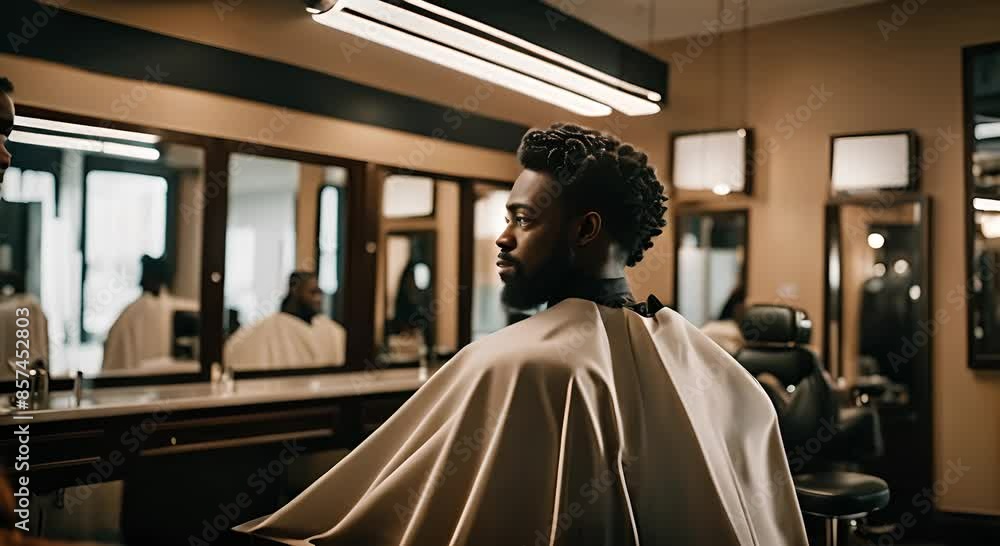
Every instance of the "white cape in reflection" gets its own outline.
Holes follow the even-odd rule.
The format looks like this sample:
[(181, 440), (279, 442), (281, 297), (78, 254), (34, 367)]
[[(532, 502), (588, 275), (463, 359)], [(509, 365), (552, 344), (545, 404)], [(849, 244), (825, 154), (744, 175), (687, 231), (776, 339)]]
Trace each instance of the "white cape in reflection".
[(807, 542), (773, 409), (761, 387), (730, 356), (674, 311), (664, 308), (651, 318), (573, 298), (467, 346), (437, 373), (396, 414), (346, 458), (278, 512), (240, 526), (236, 529), (293, 545), (627, 545), (730, 545), (805, 546)]
[(164, 289), (157, 295), (146, 292), (124, 309), (110, 329), (105, 342), (102, 371), (123, 370), (157, 366), (171, 363), (173, 336), (173, 316), (176, 311), (197, 311), (199, 307), (196, 301), (173, 296)]
[(311, 324), (285, 312), (278, 312), (236, 332), (225, 342), (224, 361), (235, 369), (244, 370), (255, 370), (313, 366), (340, 366), (345, 363), (346, 331), (340, 324), (321, 314), (313, 316)]

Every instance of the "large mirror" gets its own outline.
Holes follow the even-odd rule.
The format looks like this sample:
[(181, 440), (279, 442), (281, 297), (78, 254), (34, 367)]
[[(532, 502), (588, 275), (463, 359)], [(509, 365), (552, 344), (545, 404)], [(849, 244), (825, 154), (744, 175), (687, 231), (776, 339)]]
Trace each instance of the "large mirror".
[(389, 174), (384, 178), (380, 224), (381, 240), (378, 264), (375, 323), (376, 354), (383, 365), (405, 366), (412, 365), (433, 365), (444, 360), (458, 349), (460, 283), (459, 278), (459, 263), (460, 187), (458, 182), (411, 174)]
[(1000, 43), (994, 45), (967, 49), (965, 54), (967, 127), (971, 155), (968, 188), (969, 207), (970, 253), (968, 260), (969, 296), (969, 346), (971, 367), (1000, 369), (1000, 241)]
[(204, 159), (203, 149), (163, 141), (158, 135), (18, 116), (9, 146), (13, 154), (12, 168), (6, 174), (0, 206), (3, 210), (0, 232), (0, 318), (12, 335), (15, 310), (26, 307), (30, 317), (30, 360), (16, 365), (14, 335), (0, 336), (0, 376), (13, 377), (15, 365), (45, 367), (54, 379), (82, 372), (85, 377), (198, 372), (200, 317), (199, 313)]
[(678, 213), (675, 226), (676, 248), (675, 287), (674, 292), (677, 311), (731, 354), (735, 354), (742, 347), (743, 341), (739, 326), (745, 301), (748, 214), (746, 210), (716, 212), (694, 211)]
[(918, 491), (912, 489), (926, 483), (931, 470), (930, 360), (933, 326), (929, 319), (929, 275), (928, 250), (930, 227), (930, 210), (927, 198), (886, 192), (878, 197), (837, 202), (827, 206), (826, 245), (827, 261), (824, 342), (826, 367), (849, 406), (870, 408), (879, 420), (885, 453), (867, 463), (866, 471), (886, 479), (897, 498), (909, 498)]
[(345, 287), (341, 283), (344, 265), (342, 257), (346, 232), (343, 215), (348, 173), (344, 167), (318, 165), (281, 158), (235, 153), (230, 156), (228, 209), (226, 239), (226, 276), (224, 286), (224, 363), (239, 373), (296, 368), (339, 367), (345, 364), (348, 332), (342, 323)]

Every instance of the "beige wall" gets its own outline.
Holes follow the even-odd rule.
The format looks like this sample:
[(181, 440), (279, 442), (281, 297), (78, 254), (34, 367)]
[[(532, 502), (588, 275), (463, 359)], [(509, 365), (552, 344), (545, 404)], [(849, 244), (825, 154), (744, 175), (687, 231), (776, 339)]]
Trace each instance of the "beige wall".
[[(822, 318), (824, 206), (828, 189), (830, 134), (912, 128), (919, 133), (924, 149), (944, 148), (935, 160), (925, 162), (923, 189), (933, 200), (933, 309), (945, 311), (947, 320), (933, 340), (935, 471), (940, 479), (950, 463), (960, 461), (973, 469), (938, 501), (944, 510), (1000, 514), (1000, 374), (968, 370), (966, 308), (961, 292), (965, 279), (964, 159), (962, 137), (952, 142), (936, 141), (941, 132), (963, 135), (961, 47), (1000, 39), (1000, 2), (926, 2), (885, 40), (877, 23), (892, 18), (892, 2), (753, 29), (748, 35), (748, 80), (743, 80), (741, 38), (737, 35), (714, 40), (692, 63), (672, 66), (670, 105), (663, 124), (665, 132), (747, 124), (754, 129), (758, 148), (771, 149), (758, 164), (755, 195), (749, 199), (733, 197), (722, 206), (750, 205), (749, 299), (753, 302), (779, 301), (778, 288), (793, 286), (791, 302)], [(808, 120), (796, 129), (782, 119), (808, 104), (814, 88), (832, 93), (824, 102), (813, 98)], [(651, 276), (642, 286), (662, 294), (671, 294), (670, 275)], [(687, 40), (659, 44), (656, 54), (670, 60), (674, 53), (686, 54)]]

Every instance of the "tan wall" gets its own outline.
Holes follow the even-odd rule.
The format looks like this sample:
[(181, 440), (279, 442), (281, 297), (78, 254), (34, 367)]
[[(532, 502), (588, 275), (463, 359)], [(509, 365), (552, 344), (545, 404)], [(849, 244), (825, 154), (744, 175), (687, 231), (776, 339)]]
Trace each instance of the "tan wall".
[[(943, 510), (1000, 514), (1000, 374), (968, 370), (966, 308), (961, 293), (965, 278), (964, 156), (962, 141), (936, 141), (941, 132), (963, 135), (961, 47), (1000, 40), (1000, 3), (965, 1), (925, 3), (884, 40), (878, 20), (892, 21), (892, 2), (757, 28), (748, 35), (748, 80), (744, 81), (739, 35), (714, 40), (692, 63), (672, 66), (670, 105), (663, 127), (666, 132), (746, 124), (753, 128), (759, 148), (772, 149), (758, 165), (755, 194), (751, 199), (731, 198), (725, 206), (746, 202), (750, 208), (749, 301), (779, 301), (778, 288), (784, 285), (795, 285), (799, 295), (791, 300), (815, 317), (823, 317), (822, 294), (824, 287), (822, 230), (829, 175), (829, 136), (838, 133), (914, 128), (926, 149), (943, 148), (936, 160), (926, 162), (922, 188), (933, 200), (933, 266), (932, 307), (947, 312), (947, 322), (933, 339), (934, 453), (937, 478), (942, 478), (950, 462), (960, 461), (973, 469), (938, 501)], [(833, 94), (823, 102), (812, 101), (818, 108), (796, 129), (782, 119), (808, 103), (816, 88)], [(665, 295), (672, 292), (670, 275), (652, 276), (641, 286)], [(686, 55), (687, 40), (659, 44), (658, 56)]]
[(318, 227), (318, 220), (317, 215), (319, 203), (319, 192), (324, 180), (324, 167), (317, 165), (302, 163), (300, 167), (299, 185), (296, 200), (296, 268), (318, 272), (318, 265), (316, 261), (316, 251)]

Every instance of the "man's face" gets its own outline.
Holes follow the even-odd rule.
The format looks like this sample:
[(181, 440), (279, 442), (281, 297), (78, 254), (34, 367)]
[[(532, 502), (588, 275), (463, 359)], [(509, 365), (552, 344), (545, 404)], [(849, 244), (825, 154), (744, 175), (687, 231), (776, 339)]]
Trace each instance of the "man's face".
[(309, 277), (299, 282), (293, 291), (293, 295), (297, 302), (303, 307), (309, 309), (318, 314), (322, 311), (323, 296), (323, 292), (318, 285), (318, 281), (316, 277)]
[(7, 142), (13, 129), (14, 119), (14, 104), (11, 98), (5, 93), (0, 93), (0, 186), (2, 186), (3, 178), (6, 170), (10, 168), (12, 157), (7, 148)]
[(563, 206), (556, 194), (556, 182), (547, 174), (531, 170), (524, 170), (517, 179), (511, 190), (507, 203), (507, 226), (496, 241), (500, 251), (497, 264), (504, 286), (501, 298), (504, 303), (516, 309), (527, 309), (545, 302), (566, 279), (571, 270), (573, 253)]

